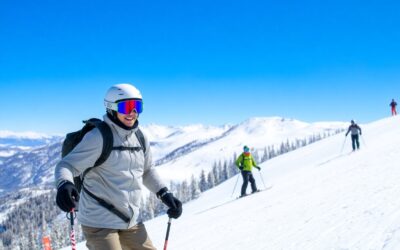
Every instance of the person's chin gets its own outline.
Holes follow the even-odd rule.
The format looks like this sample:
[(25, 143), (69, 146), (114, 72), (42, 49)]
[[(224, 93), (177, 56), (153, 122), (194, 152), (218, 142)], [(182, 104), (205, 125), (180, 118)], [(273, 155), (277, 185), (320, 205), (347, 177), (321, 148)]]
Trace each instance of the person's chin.
[(130, 127), (132, 127), (134, 124), (136, 120), (137, 119), (127, 119), (125, 118), (123, 123), (127, 126)]
[(134, 124), (134, 122), (128, 122), (123, 124), (128, 127), (132, 127)]

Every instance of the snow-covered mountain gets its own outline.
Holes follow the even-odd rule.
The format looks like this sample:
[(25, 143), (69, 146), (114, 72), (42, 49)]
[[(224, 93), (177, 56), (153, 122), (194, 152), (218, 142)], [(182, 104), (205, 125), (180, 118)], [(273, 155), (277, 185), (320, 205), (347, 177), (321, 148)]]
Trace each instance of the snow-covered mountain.
[(324, 134), (324, 133), (333, 134), (338, 130), (347, 128), (347, 123), (339, 122), (330, 122), (308, 123), (303, 122), (293, 119), (288, 119), (280, 117), (270, 117), (266, 118), (260, 117), (255, 117), (247, 120), (237, 125), (227, 127), (223, 132), (216, 136), (211, 138), (203, 138), (199, 137), (195, 134), (190, 134), (191, 141), (172, 152), (181, 152), (191, 151), (186, 153), (179, 153), (168, 159), (169, 155), (158, 161), (164, 160), (158, 167), (160, 174), (165, 178), (171, 180), (180, 180), (189, 179), (191, 175), (198, 176), (202, 170), (210, 171), (215, 162), (222, 162), (232, 160), (235, 154), (240, 154), (244, 145), (248, 145), (252, 148), (252, 152), (261, 155), (267, 146), (274, 146), (277, 148), (282, 143), (287, 141), (291, 143), (300, 140), (309, 138), (310, 136)]
[(34, 187), (53, 186), (54, 178), (54, 168), (56, 164), (60, 159), (61, 151), (61, 142), (57, 142), (49, 145), (37, 147), (30, 150), (26, 150), (16, 153), (10, 157), (5, 157), (0, 165), (0, 194), (4, 194), (23, 188)]
[[(280, 156), (261, 164), (262, 172), (254, 172), (258, 188), (273, 187), (269, 190), (236, 200), (242, 182), (238, 175), (202, 194), (198, 199), (185, 204), (182, 217), (172, 222), (167, 249), (182, 250), (215, 250), (223, 249), (238, 250), (249, 249), (260, 250), (271, 249), (294, 250), (304, 249), (311, 250), (329, 249), (334, 250), (400, 250), (400, 169), (398, 165), (400, 161), (400, 117), (390, 117), (362, 126), (361, 149), (355, 152), (351, 152), (350, 139), (341, 133)], [(144, 223), (156, 248), (163, 248), (168, 219), (165, 215)], [(86, 249), (84, 243), (79, 243), (78, 250)], [(239, 177), (239, 184), (234, 186)]]
[(0, 145), (5, 146), (9, 146), (32, 147), (45, 145), (56, 141), (58, 140), (63, 136), (57, 135), (49, 135), (41, 133), (31, 132), (18, 132), (6, 131), (2, 130), (4, 131), (0, 131)]
[(57, 144), (59, 146), (63, 136), (55, 135), (48, 135), (40, 133), (30, 132), (24, 132), (0, 131), (0, 197), (1, 195), (19, 188), (33, 186), (37, 184), (41, 185), (48, 182), (49, 178), (51, 179), (53, 174), (51, 170), (47, 170), (42, 166), (45, 165), (54, 164), (54, 156), (49, 155), (55, 149), (52, 145)]
[(153, 158), (156, 163), (160, 164), (166, 156), (175, 151), (188, 145), (193, 144), (198, 141), (206, 141), (220, 136), (232, 127), (232, 125), (214, 126), (208, 126), (200, 124), (195, 125), (183, 126), (165, 126), (152, 124), (145, 126), (142, 128), (144, 132), (148, 137), (151, 142), (151, 147)]
[(20, 132), (4, 131), (0, 131), (0, 164), (2, 159), (9, 157), (19, 152), (28, 151), (36, 147), (45, 146), (43, 145), (48, 145), (61, 140), (62, 136), (56, 135), (47, 135), (42, 133), (28, 132)]
[[(276, 145), (288, 140), (292, 141), (302, 139), (312, 135), (324, 133), (332, 133), (336, 130), (346, 128), (347, 124), (339, 122), (332, 122), (311, 124), (291, 119), (273, 117), (271, 118), (252, 118), (237, 125), (211, 126), (197, 125), (174, 127), (170, 126), (152, 125), (144, 126), (143, 130), (149, 137), (152, 147), (153, 159), (159, 169), (162, 176), (167, 180), (180, 180), (188, 179), (193, 175), (198, 176), (201, 170), (210, 171), (215, 161), (231, 159), (235, 152), (240, 153), (242, 146), (246, 144), (252, 147), (254, 151), (260, 151), (269, 145)], [(62, 137), (31, 136), (25, 139), (34, 139), (41, 140), (43, 144), (21, 151), (16, 152), (10, 156), (0, 158), (0, 195), (15, 190), (32, 186), (44, 186), (53, 184), (54, 167), (60, 159)], [(17, 140), (23, 136), (16, 136)]]

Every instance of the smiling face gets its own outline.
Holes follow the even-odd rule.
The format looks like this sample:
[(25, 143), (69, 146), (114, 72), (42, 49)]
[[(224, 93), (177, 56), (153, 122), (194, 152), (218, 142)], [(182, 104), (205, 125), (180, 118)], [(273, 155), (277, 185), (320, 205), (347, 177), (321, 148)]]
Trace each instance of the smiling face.
[(134, 110), (129, 114), (124, 114), (117, 112), (117, 117), (124, 125), (128, 127), (132, 127), (135, 123), (138, 117), (138, 113)]

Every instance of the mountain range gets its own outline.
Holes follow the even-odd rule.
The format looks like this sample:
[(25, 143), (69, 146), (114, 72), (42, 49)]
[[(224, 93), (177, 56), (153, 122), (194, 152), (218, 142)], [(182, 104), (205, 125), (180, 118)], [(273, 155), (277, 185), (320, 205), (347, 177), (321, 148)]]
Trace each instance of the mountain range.
[[(198, 176), (202, 170), (210, 171), (215, 162), (231, 160), (235, 153), (240, 153), (243, 145), (249, 145), (253, 152), (261, 153), (268, 146), (274, 145), (278, 147), (280, 143), (305, 139), (310, 136), (324, 134), (332, 134), (338, 130), (346, 128), (347, 124), (342, 122), (328, 122), (308, 123), (280, 117), (255, 117), (236, 125), (210, 126), (200, 124), (185, 126), (167, 126), (151, 124), (141, 127), (150, 140), (154, 162), (163, 178), (169, 181), (189, 179), (192, 175)], [(19, 135), (15, 133), (2, 131), (0, 135), (2, 157), (0, 161), (0, 194), (5, 194), (23, 188), (53, 186), (54, 167), (60, 159), (63, 136), (50, 136), (32, 133)]]
[[(199, 124), (187, 126), (166, 126), (151, 124), (141, 128), (150, 140), (153, 156), (153, 160), (164, 178), (171, 181), (188, 179), (193, 175), (198, 176), (202, 170), (209, 171), (215, 162), (231, 159), (235, 153), (239, 153), (244, 144), (251, 146), (253, 151), (263, 151), (265, 147), (273, 145), (278, 146), (281, 142), (300, 140), (316, 134), (327, 133), (333, 133), (339, 129), (344, 129), (347, 125), (342, 122), (307, 123), (296, 120), (279, 117), (258, 117), (249, 119), (237, 125), (209, 126)], [(3, 156), (0, 162), (0, 189), (2, 194), (17, 190), (21, 188), (51, 186), (53, 182), (54, 167), (60, 159), (61, 148), (63, 137), (31, 133), (27, 134), (8, 133), (2, 132), (0, 138), (3, 148), (1, 152)]]

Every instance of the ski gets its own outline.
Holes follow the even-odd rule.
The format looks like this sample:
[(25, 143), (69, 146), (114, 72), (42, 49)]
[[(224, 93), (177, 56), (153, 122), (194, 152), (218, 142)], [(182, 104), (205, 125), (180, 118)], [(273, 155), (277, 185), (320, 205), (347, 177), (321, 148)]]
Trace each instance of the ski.
[[(200, 211), (195, 214), (200, 214), (213, 209), (223, 206), (238, 200), (239, 199), (241, 199), (238, 197), (233, 199), (232, 199), (217, 205), (213, 206), (201, 211)], [(251, 196), (253, 194), (262, 193), (260, 192), (266, 191), (272, 188), (274, 186), (270, 186), (264, 189), (259, 190), (259, 191), (248, 195), (243, 197), (242, 198), (249, 196)]]
[(253, 192), (249, 194), (247, 194), (243, 196), (238, 196), (236, 199), (236, 200), (239, 199), (254, 195), (255, 194), (257, 194), (270, 189), (274, 186), (270, 186), (264, 189), (261, 189), (255, 192)]

